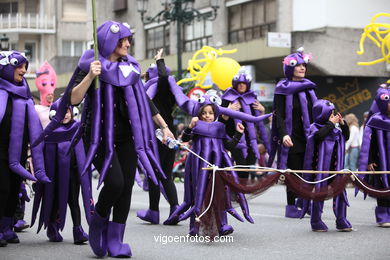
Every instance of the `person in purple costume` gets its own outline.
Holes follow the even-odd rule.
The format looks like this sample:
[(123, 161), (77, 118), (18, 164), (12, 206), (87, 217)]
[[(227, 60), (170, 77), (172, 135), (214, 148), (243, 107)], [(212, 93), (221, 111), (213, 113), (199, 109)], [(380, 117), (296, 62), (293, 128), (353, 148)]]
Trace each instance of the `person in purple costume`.
[[(377, 170), (384, 171), (390, 171), (390, 89), (388, 85), (379, 88), (375, 97), (375, 103), (379, 112), (375, 113), (370, 117), (365, 126), (360, 155), (359, 164), (359, 171), (363, 171), (368, 170), (373, 171)], [(377, 224), (381, 227), (390, 227), (390, 198), (377, 198), (377, 206), (375, 210), (376, 220)], [(383, 174), (381, 175), (364, 175), (363, 179), (378, 189), (390, 189), (390, 174)]]
[[(345, 142), (349, 137), (349, 128), (347, 124), (342, 118), (340, 113), (336, 113), (334, 105), (328, 101), (319, 99), (313, 105), (313, 117), (314, 121), (311, 125), (309, 135), (307, 141), (304, 164), (304, 169), (321, 171), (334, 170), (338, 171), (344, 169)], [(346, 218), (346, 209), (348, 202), (345, 189), (342, 193), (333, 199), (333, 210), (336, 217), (336, 228), (340, 231), (348, 232), (352, 230), (352, 226)], [(321, 218), (325, 201), (313, 201), (311, 205), (311, 227), (313, 231), (322, 232), (326, 232), (328, 228)], [(304, 174), (305, 179), (313, 181), (319, 181), (330, 176), (327, 174)], [(319, 190), (326, 187), (333, 179), (315, 184), (315, 188)], [(309, 202), (305, 201), (302, 213), (302, 218), (309, 209)], [(339, 178), (342, 176), (339, 175), (333, 178)]]
[[(239, 71), (238, 75), (235, 75), (232, 81), (232, 87), (227, 89), (222, 96), (222, 106), (234, 110), (249, 114), (249, 115), (258, 116), (264, 114), (265, 109), (257, 99), (257, 95), (251, 90), (250, 90), (252, 78), (244, 71)], [(269, 137), (263, 121), (258, 122), (259, 123), (243, 122), (245, 130), (238, 145), (231, 150), (232, 157), (237, 165), (254, 165), (259, 158), (260, 160), (260, 154), (258, 149), (257, 132), (267, 151), (270, 151)], [(223, 115), (218, 119), (226, 125), (226, 130), (229, 136), (233, 137), (235, 130), (235, 126), (242, 120), (229, 118), (228, 116)], [(248, 178), (250, 172), (238, 172), (239, 176), (242, 178)]]
[(34, 141), (42, 133), (42, 128), (37, 114), (34, 108), (34, 102), (27, 82), (24, 76), (27, 71), (28, 65), (27, 59), (20, 53), (16, 51), (0, 52), (0, 161), (0, 246), (5, 246), (9, 243), (19, 243), (19, 239), (17, 235), (13, 230), (14, 220), (14, 216), (19, 196), (20, 185), (23, 179), (44, 182), (51, 182), (45, 173), (43, 151), (43, 144), (36, 146), (31, 150), (32, 156), (32, 161), (35, 171), (35, 176), (31, 175), (22, 165), (26, 165), (28, 147), (28, 143)]
[[(58, 127), (64, 116), (69, 105), (78, 105), (84, 98), (84, 103), (81, 120), (81, 126), (72, 141), (72, 146), (83, 135), (88, 150), (85, 165), (82, 174), (91, 167), (92, 162), (100, 173), (98, 187), (104, 182), (90, 222), (89, 235), (89, 243), (95, 255), (101, 257), (107, 254), (113, 257), (131, 257), (131, 250), (128, 244), (123, 243), (123, 238), (130, 205), (137, 163), (139, 160), (148, 177), (152, 179), (155, 185), (159, 185), (155, 171), (164, 176), (158, 157), (158, 151), (153, 122), (163, 129), (164, 141), (169, 137), (175, 138), (151, 101), (147, 96), (140, 77), (140, 64), (128, 53), (131, 43), (132, 33), (128, 24), (111, 21), (106, 21), (97, 29), (98, 47), (98, 60), (94, 60), (94, 50), (88, 50), (83, 54), (65, 92), (56, 114), (37, 142), (41, 141), (54, 129)], [(95, 76), (99, 76), (99, 87), (95, 88)], [(113, 210), (112, 221), (108, 221)]]
[[(167, 220), (162, 224), (167, 225), (176, 225), (178, 222), (178, 217), (171, 217), (172, 213), (178, 208), (178, 198), (176, 188), (172, 178), (172, 170), (176, 151), (163, 144), (158, 141), (158, 149), (161, 165), (166, 177), (166, 179), (159, 177), (160, 185), (156, 185), (148, 178), (149, 196), (149, 209), (137, 211), (137, 217), (153, 224), (159, 224), (159, 211), (160, 187), (170, 206), (170, 215)], [(166, 66), (162, 57), (163, 53), (163, 49), (160, 49), (155, 56), (156, 64), (152, 64), (145, 73), (146, 82), (145, 87), (147, 94), (156, 106), (171, 132), (175, 132), (172, 115), (176, 102), (174, 97), (169, 88), (168, 77), (170, 73), (170, 69)]]
[[(41, 209), (38, 226), (38, 233), (44, 225), (47, 230), (47, 236), (51, 242), (62, 242), (63, 239), (59, 231), (64, 229), (66, 219), (67, 205), (69, 205), (73, 224), (73, 238), (74, 244), (82, 244), (88, 240), (88, 236), (84, 231), (81, 225), (81, 218), (79, 202), (79, 192), (81, 188), (86, 219), (89, 222), (93, 208), (93, 203), (91, 185), (92, 172), (88, 171), (82, 175), (81, 172), (84, 166), (85, 160), (85, 151), (83, 142), (80, 140), (71, 151), (69, 151), (72, 139), (81, 123), (73, 119), (73, 107), (69, 107), (61, 126), (51, 133), (45, 140), (45, 164), (48, 176), (51, 178), (52, 182), (48, 184), (38, 185), (35, 194), (32, 215), (32, 226), (37, 216), (39, 205), (41, 205)], [(50, 106), (49, 119), (56, 114), (60, 100), (58, 100)]]
[[(313, 82), (305, 78), (306, 71), (306, 67), (312, 56), (303, 53), (303, 48), (299, 48), (297, 52), (284, 57), (283, 68), (286, 78), (278, 82), (276, 86), (274, 98), (274, 110), (275, 116), (272, 122), (271, 145), (271, 151), (268, 165), (271, 166), (277, 153), (277, 165), (278, 169), (302, 169), (303, 167), (306, 142), (309, 134), (310, 124), (313, 122), (312, 117), (312, 108), (313, 104), (317, 99), (315, 92), (316, 86)], [(285, 216), (291, 218), (300, 218), (301, 213), (296, 204), (296, 200), (297, 196), (287, 188), (287, 203)]]

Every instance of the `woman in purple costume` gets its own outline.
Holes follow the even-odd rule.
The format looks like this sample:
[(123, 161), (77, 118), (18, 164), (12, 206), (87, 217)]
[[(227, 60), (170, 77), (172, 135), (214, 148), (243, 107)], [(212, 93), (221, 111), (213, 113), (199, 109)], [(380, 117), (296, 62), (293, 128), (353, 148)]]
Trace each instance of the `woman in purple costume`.
[(42, 132), (42, 128), (37, 114), (34, 108), (34, 102), (28, 85), (24, 76), (27, 71), (28, 65), (28, 61), (21, 53), (14, 51), (0, 52), (0, 156), (0, 246), (5, 246), (9, 243), (19, 243), (18, 237), (13, 230), (14, 220), (14, 216), (19, 196), (20, 185), (23, 179), (44, 182), (50, 182), (46, 175), (44, 167), (43, 150), (43, 144), (36, 146), (31, 150), (33, 166), (35, 170), (35, 176), (31, 175), (22, 165), (26, 164), (27, 157), (28, 143), (35, 141)]
[[(375, 113), (370, 117), (365, 126), (359, 161), (359, 171), (363, 171), (368, 170), (373, 171), (377, 170), (384, 171), (390, 171), (390, 89), (388, 85), (386, 86), (382, 85), (378, 90), (374, 102), (379, 112)], [(390, 227), (390, 198), (386, 197), (377, 197), (377, 206), (375, 210), (376, 220), (377, 224), (381, 227)], [(363, 179), (373, 186), (378, 189), (390, 189), (390, 174), (384, 174), (382, 175), (365, 175)]]
[[(313, 104), (317, 99), (315, 93), (316, 85), (305, 77), (306, 67), (310, 60), (311, 56), (303, 53), (303, 48), (301, 48), (295, 53), (291, 54), (284, 58), (283, 67), (286, 78), (278, 82), (276, 86), (274, 98), (274, 109), (275, 117), (273, 121), (271, 140), (271, 151), (268, 165), (272, 165), (276, 153), (278, 162), (277, 165), (279, 169), (303, 169), (304, 156), (307, 138), (309, 134), (310, 124), (313, 122), (312, 117), (312, 108)], [(287, 189), (287, 203), (285, 216), (291, 218), (300, 218), (300, 211), (296, 205), (296, 195)]]

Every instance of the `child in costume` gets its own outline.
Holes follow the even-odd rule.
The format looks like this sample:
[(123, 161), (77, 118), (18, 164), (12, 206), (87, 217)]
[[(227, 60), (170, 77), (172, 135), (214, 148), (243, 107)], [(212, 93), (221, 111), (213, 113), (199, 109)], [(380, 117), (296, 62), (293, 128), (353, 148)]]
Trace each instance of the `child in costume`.
[[(206, 104), (200, 107), (198, 117), (193, 117), (188, 128), (185, 129), (182, 136), (182, 141), (187, 142), (192, 139), (193, 144), (192, 149), (199, 152), (201, 157), (206, 158), (206, 160), (217, 166), (223, 166), (232, 165), (231, 160), (225, 149), (230, 150), (236, 146), (241, 138), (245, 128), (241, 123), (238, 123), (236, 127), (236, 131), (232, 139), (227, 139), (225, 128), (222, 122), (215, 121), (218, 115), (216, 112), (217, 108), (212, 103)], [(186, 168), (186, 176), (191, 176), (192, 182), (194, 184), (198, 182), (198, 180), (204, 180), (206, 181), (200, 181), (205, 188), (209, 178), (205, 178), (202, 176), (212, 176), (202, 169), (201, 168), (204, 163), (202, 162), (192, 154), (187, 157)], [(227, 224), (227, 218), (226, 211), (217, 212), (216, 222), (219, 227), (219, 235), (226, 235), (233, 232), (233, 227)], [(199, 185), (192, 185), (192, 197), (195, 197), (195, 201), (203, 202), (204, 195), (200, 192), (204, 192), (204, 188), (200, 189)], [(195, 221), (195, 215), (192, 213), (190, 223), (190, 235), (197, 235), (199, 230), (199, 225)], [(199, 215), (200, 211), (194, 214)], [(210, 146), (206, 144), (210, 142)]]
[[(48, 175), (52, 181), (51, 183), (38, 186), (35, 194), (32, 220), (32, 224), (34, 224), (38, 210), (39, 204), (41, 204), (41, 210), (38, 227), (38, 233), (43, 225), (47, 230), (47, 235), (50, 242), (61, 242), (63, 239), (59, 232), (64, 228), (66, 219), (67, 207), (69, 205), (73, 223), (73, 236), (74, 244), (82, 244), (88, 240), (88, 236), (84, 231), (81, 225), (81, 218), (79, 202), (79, 192), (81, 187), (86, 219), (89, 222), (91, 214), (93, 210), (93, 204), (91, 186), (91, 170), (81, 174), (85, 163), (85, 151), (82, 139), (71, 149), (71, 141), (77, 130), (81, 126), (79, 122), (73, 119), (73, 108), (69, 107), (61, 126), (47, 136), (45, 142), (45, 164)], [(50, 106), (50, 115), (54, 116), (58, 108), (59, 100)]]
[(19, 243), (19, 239), (16, 233), (13, 231), (15, 211), (19, 197), (20, 186), (23, 179), (44, 182), (51, 182), (46, 175), (44, 167), (43, 148), (43, 144), (36, 146), (31, 149), (32, 161), (35, 172), (35, 177), (23, 167), (26, 163), (27, 157), (28, 143), (35, 141), (42, 132), (42, 128), (37, 114), (34, 108), (34, 102), (27, 82), (24, 76), (27, 71), (28, 65), (27, 59), (20, 53), (16, 51), (0, 52), (0, 156), (0, 246), (6, 246), (7, 243)]
[[(326, 100), (317, 100), (313, 106), (313, 118), (314, 122), (311, 125), (306, 147), (304, 169), (324, 171), (330, 170), (337, 171), (344, 169), (345, 142), (349, 137), (349, 128), (339, 113), (335, 114), (335, 108), (333, 104)], [(341, 194), (334, 198), (333, 203), (333, 208), (336, 219), (336, 228), (340, 231), (352, 231), (352, 226), (346, 218), (346, 209), (348, 202), (345, 189)], [(321, 218), (323, 210), (324, 201), (313, 201), (311, 208), (311, 227), (313, 231), (326, 232), (328, 228)], [(314, 179), (314, 181), (319, 181), (329, 176), (329, 174), (314, 174), (310, 176), (305, 175), (305, 179)], [(315, 184), (315, 189), (319, 190), (327, 186), (332, 179)], [(309, 207), (306, 200), (306, 206), (302, 211), (302, 218)], [(340, 175), (333, 178), (340, 178)]]
[[(373, 171), (377, 170), (384, 171), (390, 171), (390, 89), (388, 85), (383, 85), (378, 89), (374, 102), (379, 112), (373, 114), (368, 120), (365, 126), (360, 155), (359, 164), (359, 171), (363, 171), (368, 170)], [(381, 227), (390, 227), (390, 199), (385, 197), (377, 197), (377, 206), (375, 209), (376, 222)], [(365, 175), (363, 179), (375, 188), (378, 189), (390, 189), (390, 174), (383, 174), (381, 175)]]

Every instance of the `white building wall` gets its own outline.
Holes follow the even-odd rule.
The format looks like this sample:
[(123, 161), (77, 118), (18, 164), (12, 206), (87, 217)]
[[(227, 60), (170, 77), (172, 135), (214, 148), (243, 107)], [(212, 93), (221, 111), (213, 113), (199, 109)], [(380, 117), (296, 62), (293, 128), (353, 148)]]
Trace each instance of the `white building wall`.
[(311, 30), (326, 27), (360, 28), (362, 28), (369, 23), (374, 15), (378, 13), (385, 12), (390, 13), (390, 0), (293, 0), (293, 5), (292, 11), (293, 13), (293, 31), (298, 31)]

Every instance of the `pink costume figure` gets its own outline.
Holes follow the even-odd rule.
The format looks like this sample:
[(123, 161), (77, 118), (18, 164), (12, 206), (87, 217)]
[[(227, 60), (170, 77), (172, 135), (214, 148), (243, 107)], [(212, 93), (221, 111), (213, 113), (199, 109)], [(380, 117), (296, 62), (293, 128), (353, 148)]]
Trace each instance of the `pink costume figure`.
[(36, 73), (36, 78), (35, 82), (38, 89), (40, 93), (40, 105), (35, 105), (35, 108), (38, 114), (43, 128), (44, 128), (48, 125), (50, 121), (49, 116), (50, 106), (54, 100), (54, 91), (57, 85), (57, 80), (56, 73), (51, 65), (46, 61), (43, 64)]

